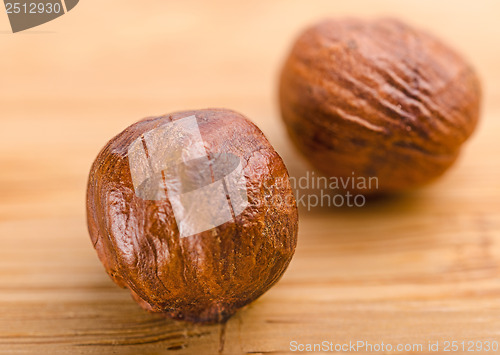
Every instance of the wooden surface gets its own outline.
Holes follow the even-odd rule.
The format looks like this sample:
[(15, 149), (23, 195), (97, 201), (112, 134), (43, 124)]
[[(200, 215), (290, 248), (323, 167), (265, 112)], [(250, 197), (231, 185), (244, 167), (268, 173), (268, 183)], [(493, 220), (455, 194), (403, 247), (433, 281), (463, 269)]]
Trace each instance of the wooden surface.
[(327, 16), (396, 16), (433, 32), (465, 54), (481, 74), (484, 91), (483, 112), (480, 127), (464, 149), (460, 160), (447, 175), (431, 186), (398, 198), (372, 202), (363, 208), (326, 208), (301, 211), (299, 241), (296, 254), (287, 272), (279, 284), (229, 321), (226, 328), (224, 354), (289, 352), (291, 340), (300, 343), (366, 341), (373, 343), (410, 344), (450, 340), (500, 340), (500, 169), (499, 165), (500, 101), (500, 6), (498, 1), (293, 1), (286, 0), (241, 2), (84, 0), (70, 13), (37, 29), (12, 35), (4, 11), (0, 15), (0, 129), (0, 354), (165, 354), (209, 354), (219, 352), (220, 326), (191, 326), (168, 321), (140, 310), (126, 291), (112, 284), (92, 249), (85, 223), (84, 203), (87, 174), (94, 157), (109, 138), (142, 117), (184, 109), (225, 106), (246, 114), (262, 128), (296, 177), (308, 169), (285, 138), (276, 103), (276, 79), (279, 66), (296, 32), (311, 21)]

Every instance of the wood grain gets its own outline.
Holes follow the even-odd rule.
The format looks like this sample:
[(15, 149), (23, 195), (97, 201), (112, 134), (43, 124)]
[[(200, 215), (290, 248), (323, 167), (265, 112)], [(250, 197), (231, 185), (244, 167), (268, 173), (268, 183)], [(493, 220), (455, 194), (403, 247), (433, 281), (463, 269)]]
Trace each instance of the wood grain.
[(147, 6), (133, 1), (82, 1), (71, 13), (39, 28), (12, 36), (5, 15), (0, 15), (1, 70), (0, 111), (0, 354), (218, 354), (221, 326), (196, 326), (172, 322), (142, 311), (125, 291), (112, 284), (94, 253), (86, 228), (84, 198), (87, 175), (94, 157), (107, 140), (139, 118), (176, 110), (209, 107), (228, 107), (244, 113), (261, 127), (284, 159), (292, 175), (301, 176), (309, 168), (290, 145), (280, 122), (276, 102), (276, 74), (294, 35), (310, 21), (327, 16), (396, 16), (433, 32), (466, 54), (482, 76), (484, 92), (482, 123), (452, 170), (433, 185), (403, 196), (369, 202), (364, 208), (318, 208), (301, 210), (298, 249), (290, 267), (279, 284), (228, 322), (224, 345), (224, 354), (289, 353), (290, 342), (313, 343), (326, 340), (338, 343), (362, 340), (374, 343), (409, 344), (451, 340), (500, 340), (500, 169), (498, 161), (500, 124), (500, 27), (497, 23), (498, 1), (446, 1), (423, 3), (419, 1), (338, 2), (324, 1), (180, 2), (150, 1)]

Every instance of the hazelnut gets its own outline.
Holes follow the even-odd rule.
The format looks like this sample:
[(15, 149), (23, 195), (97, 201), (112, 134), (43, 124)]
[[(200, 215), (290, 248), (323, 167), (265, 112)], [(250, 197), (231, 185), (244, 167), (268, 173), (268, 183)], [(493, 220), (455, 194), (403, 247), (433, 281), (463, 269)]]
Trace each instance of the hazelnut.
[(298, 217), (296, 204), (284, 163), (259, 129), (244, 116), (226, 109), (206, 109), (194, 111), (179, 112), (159, 117), (148, 118), (133, 124), (108, 142), (97, 157), (90, 171), (87, 194), (87, 216), (90, 235), (97, 253), (107, 272), (118, 285), (129, 289), (134, 299), (146, 310), (161, 313), (170, 318), (195, 322), (213, 323), (225, 321), (239, 309), (259, 297), (279, 280), (290, 262), (296, 246)]
[(427, 183), (439, 176), (453, 164), (459, 154), (460, 147), (472, 133), (478, 121), (481, 92), (478, 79), (473, 69), (460, 55), (429, 34), (392, 19), (369, 21), (353, 19), (325, 20), (307, 29), (298, 37), (283, 67), (280, 80), (279, 95), (282, 117), (294, 143), (312, 165), (327, 176), (346, 179), (354, 175), (365, 179), (377, 177), (379, 189), (363, 193), (389, 193), (413, 188)]

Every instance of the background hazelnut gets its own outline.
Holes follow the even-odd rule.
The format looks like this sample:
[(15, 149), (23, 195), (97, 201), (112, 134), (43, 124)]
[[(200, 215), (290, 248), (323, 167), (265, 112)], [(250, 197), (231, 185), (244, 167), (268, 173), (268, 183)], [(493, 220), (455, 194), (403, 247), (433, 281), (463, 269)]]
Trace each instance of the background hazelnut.
[(456, 53), (429, 34), (392, 19), (370, 21), (351, 19), (323, 21), (305, 30), (297, 39), (284, 65), (280, 78), (279, 96), (282, 116), (292, 140), (298, 148), (317, 169), (329, 176), (347, 178), (353, 175), (378, 178), (378, 190), (363, 193), (392, 192), (420, 186), (439, 176), (456, 160), (462, 144), (472, 133), (478, 120), (480, 97), (480, 83), (472, 68)]
[[(291, 260), (296, 245), (298, 217), (296, 204), (290, 185), (287, 171), (281, 159), (259, 129), (242, 115), (226, 109), (207, 109), (203, 110), (179, 112), (159, 117), (145, 119), (132, 125), (111, 140), (98, 155), (90, 171), (87, 195), (87, 211), (90, 236), (100, 259), (111, 277), (118, 285), (128, 288), (136, 301), (146, 310), (162, 313), (169, 317), (195, 322), (221, 322), (261, 295), (279, 280)], [(211, 218), (220, 218), (225, 210), (231, 212), (224, 223), (212, 221), (214, 228), (200, 227), (200, 221), (206, 223)], [(179, 122), (196, 126), (197, 134), (185, 134)], [(224, 189), (222, 194), (214, 186)], [(238, 191), (237, 182), (243, 182)], [(219, 162), (224, 167), (217, 169)], [(211, 190), (202, 190), (209, 185)]]

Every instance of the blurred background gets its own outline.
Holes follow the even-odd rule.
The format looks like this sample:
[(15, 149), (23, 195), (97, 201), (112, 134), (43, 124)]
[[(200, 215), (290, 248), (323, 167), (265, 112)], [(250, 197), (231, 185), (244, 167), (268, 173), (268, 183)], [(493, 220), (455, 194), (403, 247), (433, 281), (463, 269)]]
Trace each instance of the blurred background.
[(481, 122), (456, 165), (437, 183), (407, 195), (371, 203), (363, 209), (319, 209), (301, 212), (299, 244), (295, 258), (281, 283), (229, 322), (225, 342), (227, 353), (287, 352), (290, 342), (369, 340), (375, 342), (411, 343), (444, 340), (499, 340), (500, 322), (500, 171), (498, 161), (500, 122), (500, 3), (494, 0), (468, 1), (306, 1), (284, 0), (239, 2), (231, 1), (179, 1), (81, 0), (75, 9), (55, 21), (12, 35), (5, 10), (0, 12), (0, 353), (27, 352), (89, 352), (162, 353), (171, 348), (181, 353), (218, 352), (219, 328), (178, 325), (141, 311), (130, 298), (127, 291), (119, 289), (107, 277), (92, 248), (85, 225), (85, 191), (88, 171), (95, 156), (109, 139), (140, 118), (181, 110), (216, 107), (234, 108), (256, 122), (282, 156), (292, 175), (301, 175), (308, 167), (288, 141), (279, 117), (277, 101), (277, 79), (281, 65), (297, 34), (307, 25), (324, 17), (349, 16), (366, 18), (394, 16), (433, 33), (460, 52), (474, 65), (482, 80), (484, 94)]

